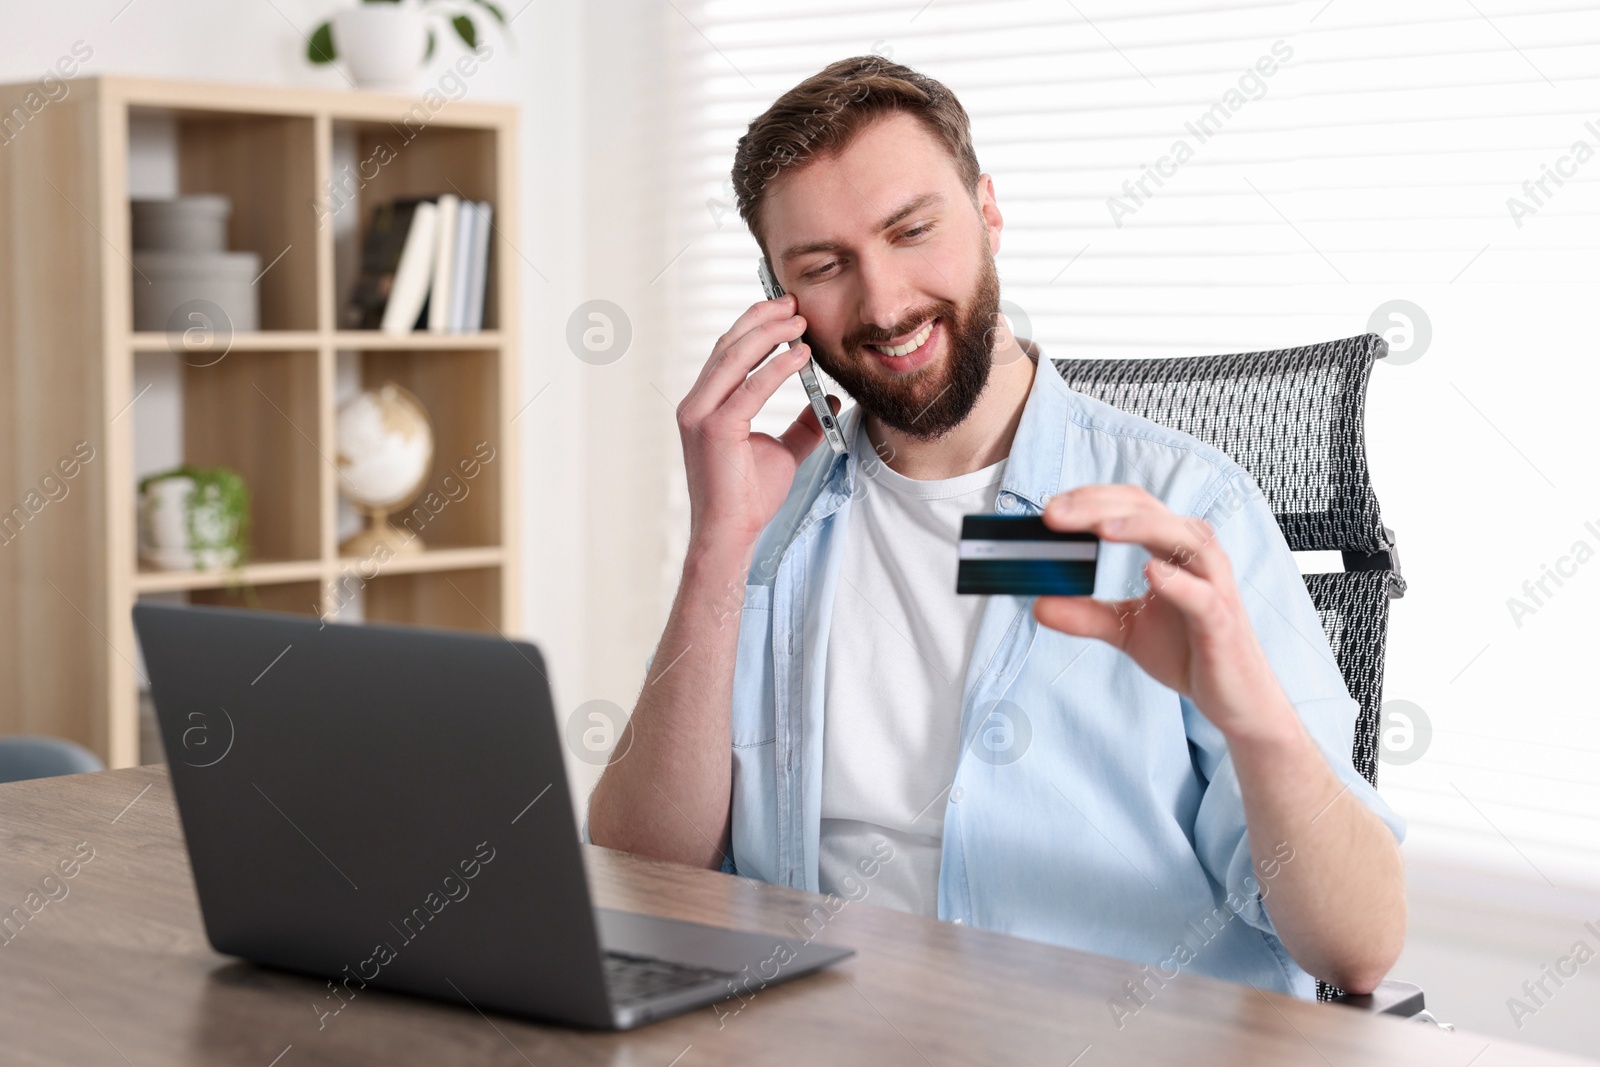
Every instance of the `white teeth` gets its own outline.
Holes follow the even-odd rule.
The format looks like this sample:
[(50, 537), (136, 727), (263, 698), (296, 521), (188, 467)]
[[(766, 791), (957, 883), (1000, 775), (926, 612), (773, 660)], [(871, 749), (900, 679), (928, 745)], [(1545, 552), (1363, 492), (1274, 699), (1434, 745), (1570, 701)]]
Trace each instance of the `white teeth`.
[(926, 342), (932, 331), (935, 322), (931, 321), (909, 341), (899, 346), (889, 347), (876, 344), (870, 346), (887, 355), (894, 357), (906, 355), (914, 351)]

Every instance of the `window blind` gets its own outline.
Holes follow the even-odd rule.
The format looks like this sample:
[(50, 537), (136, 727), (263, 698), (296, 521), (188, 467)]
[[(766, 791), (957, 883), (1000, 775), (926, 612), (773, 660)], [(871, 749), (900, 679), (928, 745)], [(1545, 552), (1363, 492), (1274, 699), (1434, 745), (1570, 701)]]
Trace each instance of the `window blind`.
[[(736, 139), (780, 93), (835, 59), (875, 51), (944, 81), (969, 110), (980, 166), (993, 176), (1006, 227), (998, 263), (1005, 310), (1048, 357), (1154, 357), (1277, 348), (1378, 330), (1390, 337), (1395, 359), (1375, 369), (1369, 404), (1368, 451), (1387, 523), (1397, 530), (1411, 592), (1393, 608), (1385, 697), (1410, 701), (1427, 720), (1408, 749), (1380, 767), (1380, 791), (1410, 822), (1408, 852), (1443, 855), (1557, 884), (1600, 884), (1600, 716), (1580, 674), (1596, 635), (1585, 603), (1600, 590), (1600, 563), (1585, 571), (1569, 557), (1580, 539), (1600, 550), (1600, 506), (1584, 473), (1586, 397), (1593, 395), (1591, 306), (1600, 220), (1600, 12), (1581, 2), (1321, 0), (1224, 4), (1171, 0), (940, 0), (866, 4), (823, 0), (673, 0), (667, 39), (672, 96), (661, 146), (670, 216), (664, 275), (674, 318), (666, 371), (678, 398), (689, 388), (718, 336), (761, 294), (755, 275), (757, 247), (737, 215), (728, 178)], [(788, 383), (767, 406), (755, 429), (778, 434), (806, 403), (798, 382)], [(1509, 602), (1564, 557), (1572, 574), (1519, 619)], [(688, 519), (681, 465), (672, 486), (674, 544), (663, 588), (675, 587)]]

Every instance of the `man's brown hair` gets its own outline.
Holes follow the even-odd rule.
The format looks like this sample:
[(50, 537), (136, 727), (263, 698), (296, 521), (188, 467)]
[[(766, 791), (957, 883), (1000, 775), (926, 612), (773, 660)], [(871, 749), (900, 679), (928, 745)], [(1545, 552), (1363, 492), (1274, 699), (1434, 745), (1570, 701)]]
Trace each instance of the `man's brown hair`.
[(731, 175), (738, 211), (765, 254), (767, 250), (760, 226), (767, 188), (784, 173), (800, 168), (816, 157), (834, 155), (846, 148), (860, 130), (891, 110), (909, 112), (947, 149), (975, 206), (979, 200), (975, 189), (981, 173), (971, 139), (969, 116), (954, 94), (939, 81), (875, 54), (837, 60), (788, 91), (752, 122), (738, 143)]

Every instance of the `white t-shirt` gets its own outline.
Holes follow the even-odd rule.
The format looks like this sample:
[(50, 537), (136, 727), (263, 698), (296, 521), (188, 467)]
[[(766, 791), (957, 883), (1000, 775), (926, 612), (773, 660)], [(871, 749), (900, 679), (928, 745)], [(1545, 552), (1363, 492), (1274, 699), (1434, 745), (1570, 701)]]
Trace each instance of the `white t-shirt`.
[[(956, 595), (957, 550), (962, 515), (993, 511), (1006, 460), (954, 478), (921, 481), (898, 474), (878, 459), (860, 422), (854, 444), (865, 486), (851, 503), (826, 657), (819, 874), (820, 891), (849, 895), (840, 880), (854, 874), (855, 885), (869, 884), (868, 902), (924, 915), (936, 915), (945, 801), (957, 761), (963, 685), (986, 596)], [(886, 838), (895, 852), (866, 883), (858, 865)]]

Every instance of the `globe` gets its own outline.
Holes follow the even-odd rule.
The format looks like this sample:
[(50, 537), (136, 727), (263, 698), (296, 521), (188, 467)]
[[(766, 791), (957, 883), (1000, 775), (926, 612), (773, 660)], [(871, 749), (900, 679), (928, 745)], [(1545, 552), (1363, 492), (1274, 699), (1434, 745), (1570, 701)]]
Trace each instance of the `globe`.
[(414, 395), (390, 380), (378, 388), (364, 391), (342, 405), (336, 415), (335, 438), (340, 489), (353, 503), (369, 512), (370, 526), (341, 545), (341, 553), (348, 556), (367, 556), (382, 543), (394, 554), (409, 554), (421, 550), (421, 542), (388, 524), (387, 513), (410, 502), (420, 492), (431, 469), (434, 444), (432, 428), (425, 410)]

